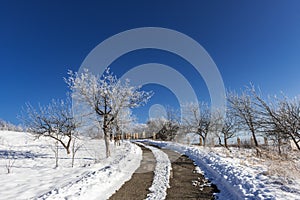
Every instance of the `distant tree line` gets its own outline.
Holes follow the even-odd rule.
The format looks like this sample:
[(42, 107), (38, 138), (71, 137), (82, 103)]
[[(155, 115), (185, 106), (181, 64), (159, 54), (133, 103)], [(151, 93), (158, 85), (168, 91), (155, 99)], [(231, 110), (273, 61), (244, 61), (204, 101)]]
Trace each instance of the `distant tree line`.
[(15, 125), (9, 122), (5, 121), (1, 119), (0, 120), (0, 130), (12, 131), (21, 132), (23, 131), (23, 127), (20, 125)]
[(280, 98), (276, 96), (263, 97), (260, 90), (256, 89), (252, 84), (238, 93), (231, 91), (227, 91), (227, 100), (226, 115), (222, 117), (222, 113), (220, 109), (210, 108), (208, 104), (204, 102), (192, 102), (181, 106), (181, 115), (185, 117), (181, 121), (179, 112), (175, 112), (168, 109), (166, 117), (154, 119), (148, 119), (147, 126), (144, 131), (155, 134), (156, 139), (167, 140), (173, 140), (177, 136), (179, 137), (187, 133), (195, 133), (199, 135), (202, 145), (207, 145), (208, 140), (218, 141), (219, 145), (228, 148), (228, 139), (235, 137), (239, 133), (249, 133), (253, 141), (254, 146), (259, 150), (260, 145), (258, 141), (259, 136), (264, 137), (273, 142), (272, 144), (277, 147), (279, 154), (281, 153), (281, 148), (283, 144), (292, 142), (297, 149), (300, 150), (300, 98), (288, 98), (282, 94)]

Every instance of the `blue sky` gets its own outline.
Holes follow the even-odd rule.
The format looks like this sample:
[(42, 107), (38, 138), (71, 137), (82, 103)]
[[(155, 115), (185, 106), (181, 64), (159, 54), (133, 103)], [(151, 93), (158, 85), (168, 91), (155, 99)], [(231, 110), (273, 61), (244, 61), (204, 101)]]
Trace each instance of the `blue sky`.
[[(274, 0), (255, 1), (88, 1), (0, 1), (0, 10), (0, 118), (15, 123), (20, 123), (16, 118), (27, 101), (34, 105), (40, 104), (46, 104), (53, 98), (64, 98), (67, 88), (63, 80), (69, 69), (77, 71), (87, 54), (97, 45), (110, 36), (129, 29), (141, 27), (162, 27), (176, 30), (189, 36), (201, 44), (210, 55), (218, 67), (223, 79), (226, 88), (237, 90), (251, 82), (261, 87), (264, 93), (271, 94), (277, 94), (282, 91), (289, 96), (295, 96), (299, 94), (300, 88), (299, 80), (300, 68), (300, 2), (295, 0), (283, 1)], [(200, 100), (208, 100), (208, 94), (205, 84), (200, 76), (196, 76), (191, 66), (183, 60), (167, 52), (156, 50), (139, 50), (122, 56), (113, 63), (112, 67), (116, 74), (123, 74), (125, 69), (149, 62), (163, 63), (173, 67), (186, 76), (195, 89)], [(148, 85), (144, 89), (152, 89), (156, 93), (149, 105), (142, 109), (143, 113), (154, 103), (176, 105), (176, 100), (168, 90), (156, 85)], [(145, 115), (140, 115), (141, 120), (147, 119)]]

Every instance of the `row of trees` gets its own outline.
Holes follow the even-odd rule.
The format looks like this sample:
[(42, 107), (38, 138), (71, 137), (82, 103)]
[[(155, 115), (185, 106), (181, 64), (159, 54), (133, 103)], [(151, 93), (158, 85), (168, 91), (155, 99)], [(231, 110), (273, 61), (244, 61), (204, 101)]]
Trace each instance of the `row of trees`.
[(190, 132), (197, 133), (201, 138), (205, 146), (209, 139), (215, 140), (217, 137), (219, 144), (228, 148), (228, 139), (233, 137), (242, 132), (251, 134), (255, 146), (259, 147), (258, 136), (263, 136), (272, 140), (274, 144), (278, 146), (278, 152), (281, 153), (281, 147), (283, 143), (292, 140), (296, 147), (300, 150), (299, 144), (300, 140), (300, 100), (296, 98), (294, 99), (289, 99), (282, 94), (282, 98), (274, 97), (263, 98), (260, 91), (257, 91), (252, 85), (244, 89), (241, 93), (227, 92), (227, 101), (226, 116), (222, 116), (222, 112), (217, 109), (211, 108), (205, 103), (190, 103), (181, 106), (184, 118), (180, 119), (179, 114), (167, 108), (167, 116), (163, 119), (152, 119), (148, 121), (146, 130), (150, 132), (156, 132), (159, 139), (168, 140), (175, 138), (176, 135), (185, 134)]
[(281, 153), (281, 146), (283, 142), (291, 140), (299, 151), (300, 149), (299, 143), (300, 141), (300, 99), (296, 98), (290, 99), (282, 94), (280, 99), (276, 96), (264, 98), (259, 90), (257, 91), (252, 85), (247, 88), (239, 95), (235, 93), (229, 93), (228, 98), (230, 108), (237, 119), (240, 125), (245, 129), (251, 132), (252, 137), (256, 146), (258, 146), (257, 135), (260, 134), (267, 137), (273, 141), (278, 147), (278, 152)]
[[(97, 127), (97, 131), (102, 133), (105, 141), (106, 151), (106, 156), (110, 157), (110, 139), (112, 135), (121, 135), (122, 131), (132, 125), (133, 119), (131, 109), (144, 105), (152, 97), (152, 92), (141, 91), (141, 87), (133, 87), (128, 80), (124, 81), (119, 80), (107, 69), (102, 76), (97, 76), (86, 70), (82, 73), (69, 72), (69, 77), (64, 80), (71, 91), (71, 96), (73, 100), (72, 106), (70, 100), (53, 100), (48, 106), (40, 106), (36, 109), (28, 103), (22, 118), (29, 131), (33, 133), (38, 137), (42, 136), (52, 138), (56, 143), (61, 145), (69, 155), (71, 151), (72, 142), (77, 137), (79, 132), (83, 132), (95, 127)], [(239, 132), (247, 132), (251, 133), (255, 146), (259, 146), (257, 136), (260, 135), (266, 136), (274, 141), (278, 146), (279, 153), (282, 141), (292, 140), (300, 151), (299, 143), (300, 139), (300, 103), (299, 99), (289, 99), (285, 97), (281, 98), (273, 97), (266, 100), (251, 86), (240, 93), (230, 92), (227, 93), (227, 99), (226, 116), (223, 116), (222, 112), (215, 108), (210, 108), (207, 103), (189, 103), (182, 105), (181, 116), (178, 111), (168, 107), (166, 117), (158, 119), (151, 119), (147, 122), (146, 127), (135, 127), (140, 132), (144, 131), (152, 133), (156, 133), (156, 138), (164, 140), (173, 140), (178, 134), (197, 133), (201, 138), (205, 146), (210, 139), (218, 138), (219, 144), (228, 148), (228, 139), (233, 137)]]
[(23, 131), (23, 130), (22, 126), (18, 125), (20, 126), (17, 126), (9, 122), (5, 121), (1, 119), (0, 120), (0, 130), (13, 131), (15, 131), (19, 132)]

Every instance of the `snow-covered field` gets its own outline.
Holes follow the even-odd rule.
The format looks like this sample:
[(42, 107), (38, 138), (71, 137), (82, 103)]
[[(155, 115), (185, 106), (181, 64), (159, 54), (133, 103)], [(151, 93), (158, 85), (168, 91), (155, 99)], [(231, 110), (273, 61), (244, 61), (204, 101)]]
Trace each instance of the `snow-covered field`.
[(259, 158), (255, 156), (254, 150), (248, 149), (241, 150), (233, 149), (231, 153), (223, 148), (207, 148), (196, 146), (189, 146), (176, 143), (154, 141), (148, 140), (148, 142), (161, 147), (173, 150), (186, 155), (193, 159), (197, 165), (201, 168), (205, 176), (211, 180), (215, 184), (221, 192), (217, 196), (221, 199), (280, 199), (284, 200), (289, 199), (300, 199), (300, 157), (299, 152), (292, 152), (293, 160), (283, 161)]
[[(108, 159), (105, 158), (105, 153), (104, 142), (101, 140), (88, 140), (84, 141), (76, 156), (74, 167), (71, 167), (71, 156), (66, 154), (65, 150), (61, 149), (59, 153), (59, 167), (55, 169), (55, 163), (54, 154), (51, 148), (53, 142), (42, 138), (35, 141), (31, 134), (25, 133), (5, 131), (0, 131), (0, 199), (6, 200), (11, 199), (64, 199), (67, 197), (69, 199), (106, 199), (119, 188), (126, 181), (130, 179), (132, 174), (139, 165), (142, 157), (141, 149), (129, 142), (125, 142), (120, 146), (115, 147), (112, 142), (112, 156)], [(7, 174), (6, 165), (10, 162), (14, 162), (10, 174)], [(12, 159), (7, 160), (8, 156)]]
[[(139, 167), (142, 156), (142, 152), (140, 148), (129, 142), (125, 142), (120, 146), (111, 145), (112, 149), (112, 157), (105, 159), (104, 141), (89, 139), (81, 142), (82, 146), (76, 155), (75, 166), (71, 168), (71, 156), (66, 154), (65, 149), (60, 149), (59, 156), (59, 167), (55, 168), (55, 161), (52, 149), (53, 141), (44, 139), (34, 140), (31, 134), (18, 132), (0, 131), (0, 199), (106, 199), (122, 186), (124, 182), (130, 179), (134, 171)], [(170, 149), (186, 155), (193, 159), (207, 178), (215, 184), (221, 192), (216, 195), (221, 199), (300, 199), (300, 157), (299, 152), (290, 152), (288, 160), (279, 160), (275, 158), (257, 158), (253, 149), (238, 149), (232, 148), (232, 153), (221, 147), (210, 148), (206, 147), (192, 146), (169, 142), (163, 142), (148, 140), (140, 140), (140, 142), (149, 142), (164, 148)], [(164, 199), (169, 182), (171, 163), (166, 154), (154, 147), (150, 147), (157, 161), (154, 180), (148, 196), (149, 199)], [(10, 174), (7, 173), (6, 164), (13, 163)], [(154, 189), (159, 187), (161, 190)]]

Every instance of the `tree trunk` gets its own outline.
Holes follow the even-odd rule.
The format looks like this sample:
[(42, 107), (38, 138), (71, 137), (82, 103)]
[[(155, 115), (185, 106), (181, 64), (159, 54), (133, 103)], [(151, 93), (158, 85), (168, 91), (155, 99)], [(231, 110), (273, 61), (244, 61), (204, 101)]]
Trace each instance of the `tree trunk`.
[(241, 141), (239, 137), (237, 137), (237, 145), (240, 150), (241, 145)]
[(74, 138), (72, 146), (72, 158), (71, 167), (73, 168), (74, 167), (75, 153), (76, 153), (75, 146), (75, 138)]
[(297, 141), (296, 142), (296, 138), (291, 134), (291, 137), (296, 146), (299, 151), (300, 149), (300, 147)]
[(281, 140), (282, 139), (278, 138), (278, 152), (280, 156), (281, 154)]
[(121, 130), (118, 124), (116, 124), (116, 135), (121, 135)]
[(66, 145), (67, 154), (70, 154), (70, 148), (72, 137), (70, 136), (68, 140), (67, 147)]
[(205, 148), (206, 144), (206, 137), (202, 137), (203, 141), (203, 145)]
[(55, 153), (55, 168), (58, 168), (59, 154), (59, 149), (58, 142), (55, 142), (55, 151), (54, 149)]
[[(70, 154), (70, 150), (71, 136), (68, 141), (67, 146), (62, 140), (58, 139), (57, 140), (56, 138), (57, 142), (61, 143), (61, 145), (65, 148), (68, 155)], [(56, 137), (58, 138), (58, 136)]]
[(105, 142), (106, 150), (106, 156), (107, 158), (110, 157), (111, 153), (110, 155), (110, 139), (108, 134), (105, 134), (104, 138)]
[(251, 130), (253, 139), (254, 141), (255, 147), (258, 147), (258, 142), (256, 137), (255, 132), (254, 130)]
[(218, 141), (220, 146), (224, 147), (223, 143), (222, 145), (221, 137), (218, 136)]
[(227, 149), (228, 149), (227, 137), (225, 135), (224, 137), (224, 144)]
[(104, 138), (106, 150), (106, 156), (107, 158), (110, 157), (110, 135), (108, 129), (107, 121), (107, 117), (105, 116), (104, 116), (103, 128)]
[(72, 157), (71, 166), (73, 169), (74, 165), (75, 153), (73, 152)]

